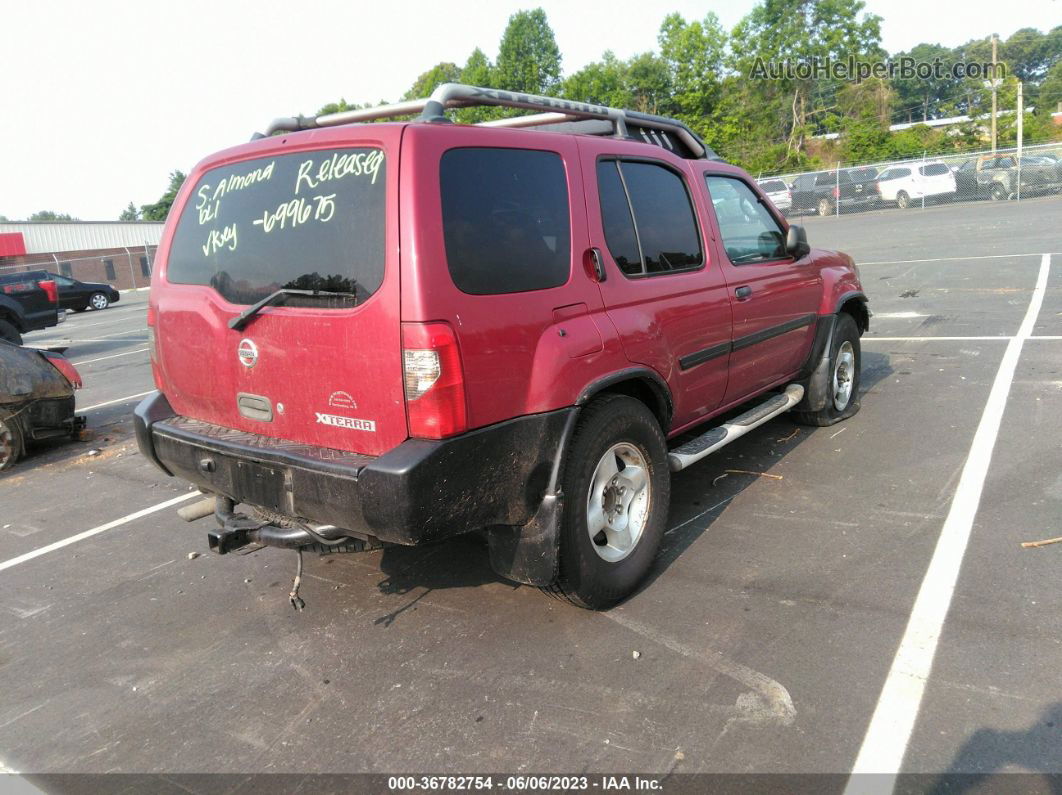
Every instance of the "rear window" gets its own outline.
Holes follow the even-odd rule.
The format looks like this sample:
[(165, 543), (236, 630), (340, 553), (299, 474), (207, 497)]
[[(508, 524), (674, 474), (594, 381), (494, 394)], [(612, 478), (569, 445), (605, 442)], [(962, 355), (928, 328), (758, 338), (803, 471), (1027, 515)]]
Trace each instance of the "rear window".
[(937, 176), (950, 173), (950, 169), (944, 164), (941, 164), (929, 164), (918, 169), (923, 176)]
[(567, 181), (563, 161), (555, 152), (513, 149), (462, 148), (445, 151), (439, 164), (444, 240), (449, 271), (456, 286), (465, 293), (480, 295), (522, 292), (552, 288), (567, 283), (570, 271), (570, 226)]
[(824, 172), (817, 175), (816, 182), (816, 186), (826, 186), (838, 184), (847, 184), (853, 182), (847, 172)]
[[(252, 304), (280, 289), (324, 290), (355, 295), (358, 303), (372, 295), (382, 283), (385, 265), (385, 152), (376, 148), (349, 148), (287, 154), (241, 162), (210, 170), (201, 177), (182, 212), (169, 253), (167, 277), (171, 283), (209, 285), (233, 304)], [(337, 301), (334, 306), (350, 306), (349, 302)]]
[(860, 182), (864, 182), (872, 180), (876, 178), (877, 174), (876, 170), (872, 168), (862, 168), (860, 169), (852, 169), (846, 173), (854, 180)]
[(766, 193), (771, 193), (785, 191), (788, 189), (784, 182), (780, 180), (772, 180), (758, 183), (763, 191)]

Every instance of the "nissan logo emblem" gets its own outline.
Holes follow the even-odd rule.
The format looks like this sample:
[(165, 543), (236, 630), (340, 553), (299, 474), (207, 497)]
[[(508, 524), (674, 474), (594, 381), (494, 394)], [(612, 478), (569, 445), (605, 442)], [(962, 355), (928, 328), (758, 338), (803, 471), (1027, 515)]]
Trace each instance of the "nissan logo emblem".
[(254, 342), (248, 338), (243, 338), (238, 345), (237, 353), (239, 360), (245, 367), (250, 368), (254, 366), (258, 359), (258, 349)]

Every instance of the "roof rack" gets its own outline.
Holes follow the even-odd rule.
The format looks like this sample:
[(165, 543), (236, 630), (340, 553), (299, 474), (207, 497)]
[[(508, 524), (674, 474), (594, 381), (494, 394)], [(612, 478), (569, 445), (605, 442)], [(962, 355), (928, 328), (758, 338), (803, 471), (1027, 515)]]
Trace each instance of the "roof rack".
[(628, 110), (555, 98), (447, 82), (437, 87), (430, 97), (363, 109), (346, 111), (313, 117), (288, 117), (275, 119), (266, 130), (265, 137), (282, 131), (295, 131), (408, 116), (418, 114), (417, 121), (436, 123), (449, 123), (445, 110), (477, 106), (498, 106), (541, 111), (537, 114), (517, 116), (484, 122), (477, 126), (498, 127), (535, 127), (545, 130), (599, 135), (610, 134), (615, 137), (640, 140), (661, 146), (688, 158), (722, 160), (719, 156), (683, 122), (670, 118)]

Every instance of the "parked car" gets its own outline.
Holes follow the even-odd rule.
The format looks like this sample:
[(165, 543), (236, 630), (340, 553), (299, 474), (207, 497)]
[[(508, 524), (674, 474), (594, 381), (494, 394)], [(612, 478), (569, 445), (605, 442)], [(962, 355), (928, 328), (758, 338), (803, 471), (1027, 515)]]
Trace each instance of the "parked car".
[(49, 274), (58, 286), (60, 308), (81, 312), (89, 309), (102, 310), (121, 299), (119, 291), (109, 284), (103, 283), (84, 282), (58, 274)]
[(1026, 156), (1021, 158), (1020, 170), (1015, 155), (984, 155), (965, 162), (954, 172), (958, 197), (964, 199), (975, 199), (988, 198), (999, 201), (1014, 198), (1019, 191), (1019, 171), (1020, 171), (1020, 193), (1030, 195), (1062, 190), (1062, 176), (1051, 162)]
[(894, 203), (901, 209), (907, 209), (913, 201), (930, 200), (946, 201), (954, 198), (956, 191), (956, 177), (945, 163), (938, 161), (921, 163), (912, 163), (888, 167), (879, 176), (877, 181), (878, 191), (883, 202)]
[(880, 198), (877, 185), (878, 175), (877, 169), (870, 167), (849, 168), (846, 172), (854, 186), (856, 199), (861, 199), (869, 206), (878, 205)]
[[(788, 409), (798, 421), (825, 426), (852, 416), (859, 407), (860, 339), (870, 320), (854, 261), (845, 254), (810, 248), (801, 227), (789, 225), (747, 173), (721, 160), (682, 122), (624, 110), (446, 83), (427, 100), (309, 120), (279, 119), (258, 139), (207, 158), (193, 169), (173, 205), (158, 253), (147, 311), (156, 391), (134, 411), (139, 448), (162, 471), (197, 485), (211, 497), (183, 511), (187, 519), (216, 516), (209, 546), (220, 554), (252, 542), (298, 549), (345, 551), (386, 544), (418, 545), (477, 530), (486, 533), (492, 567), (507, 579), (544, 587), (582, 607), (604, 608), (624, 598), (646, 578), (666, 527), (671, 472), (681, 470)], [(555, 111), (476, 125), (445, 123), (445, 109), (471, 103)], [(414, 122), (341, 124), (407, 115), (411, 107), (424, 109)], [(545, 130), (560, 110), (576, 121)]]
[(831, 171), (799, 175), (792, 184), (792, 212), (803, 211), (815, 211), (819, 216), (831, 215), (838, 211), (847, 212), (871, 206), (877, 201), (877, 195), (863, 190), (857, 190), (857, 186), (847, 171)]
[(60, 350), (41, 350), (22, 347), (0, 340), (0, 470), (9, 469), (21, 457), (31, 442), (73, 435), (83, 426), (83, 418), (76, 418), (74, 391), (82, 386), (81, 378), (73, 364), (66, 359)]
[(59, 310), (57, 284), (47, 274), (41, 271), (0, 274), (0, 339), (21, 346), (23, 334), (57, 325), (65, 319), (65, 313)]
[(792, 199), (791, 192), (787, 184), (782, 179), (768, 179), (766, 180), (761, 180), (757, 183), (770, 201), (784, 215), (789, 211), (792, 205)]

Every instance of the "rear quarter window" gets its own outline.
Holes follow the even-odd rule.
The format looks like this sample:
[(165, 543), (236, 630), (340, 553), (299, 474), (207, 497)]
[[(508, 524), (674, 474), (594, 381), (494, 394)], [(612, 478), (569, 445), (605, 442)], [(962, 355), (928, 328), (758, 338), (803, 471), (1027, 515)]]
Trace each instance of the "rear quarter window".
[(448, 268), (455, 285), (465, 293), (477, 295), (513, 293), (553, 288), (568, 282), (571, 253), (568, 189), (563, 161), (557, 153), (533, 150), (490, 148), (460, 148), (446, 151), (440, 159), (440, 183), (443, 230)]
[[(385, 154), (377, 148), (351, 148), (286, 154), (235, 163), (207, 171), (199, 179), (181, 214), (169, 253), (167, 280), (179, 284), (209, 285), (233, 304), (255, 303), (280, 289), (324, 290), (355, 295), (354, 302), (364, 301), (381, 286), (385, 267)], [(350, 305), (336, 302), (338, 309)]]
[(928, 164), (930, 165), (923, 166), (919, 168), (920, 173), (925, 176), (937, 176), (949, 173), (949, 168), (943, 164)]

